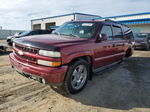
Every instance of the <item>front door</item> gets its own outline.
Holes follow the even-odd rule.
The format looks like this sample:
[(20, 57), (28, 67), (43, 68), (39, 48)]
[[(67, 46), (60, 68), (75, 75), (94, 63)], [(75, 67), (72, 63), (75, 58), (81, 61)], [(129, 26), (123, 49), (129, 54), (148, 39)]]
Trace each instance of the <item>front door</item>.
[(113, 56), (115, 52), (114, 50), (115, 50), (113, 46), (113, 35), (111, 25), (105, 25), (107, 24), (103, 25), (101, 30), (100, 33), (101, 34), (105, 34), (107, 38), (107, 40), (103, 40), (99, 42), (97, 42), (95, 43), (96, 47), (94, 51), (94, 60), (95, 58), (94, 63), (95, 61), (94, 65), (94, 69), (100, 68), (100, 67), (108, 65), (114, 62), (114, 59), (111, 57)]

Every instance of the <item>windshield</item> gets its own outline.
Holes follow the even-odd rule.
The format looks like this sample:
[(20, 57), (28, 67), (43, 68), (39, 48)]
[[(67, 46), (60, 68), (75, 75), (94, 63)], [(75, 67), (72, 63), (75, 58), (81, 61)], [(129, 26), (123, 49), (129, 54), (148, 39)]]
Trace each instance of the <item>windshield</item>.
[(64, 35), (70, 36), (74, 36), (80, 38), (90, 38), (95, 34), (97, 26), (97, 23), (91, 22), (70, 22), (66, 23), (61, 26), (53, 32), (53, 34)]
[(23, 32), (18, 36), (24, 36), (28, 35), (30, 31), (25, 31), (27, 32)]
[(147, 38), (149, 36), (145, 33), (139, 33), (134, 35), (136, 36), (134, 37), (139, 38)]

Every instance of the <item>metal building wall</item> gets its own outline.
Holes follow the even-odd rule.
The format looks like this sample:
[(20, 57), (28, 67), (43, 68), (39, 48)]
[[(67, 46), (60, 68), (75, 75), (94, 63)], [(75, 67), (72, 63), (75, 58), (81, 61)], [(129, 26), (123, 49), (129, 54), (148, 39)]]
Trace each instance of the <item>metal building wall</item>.
[(0, 30), (0, 39), (6, 39), (6, 37), (14, 35), (15, 33), (22, 32), (22, 30)]
[(92, 15), (88, 14), (76, 13), (72, 13), (72, 14), (57, 16), (45, 18), (41, 19), (43, 18), (39, 19), (36, 19), (31, 21), (32, 27), (33, 30), (35, 28), (32, 26), (37, 25), (41, 25), (41, 29), (46, 29), (46, 23), (57, 23), (54, 25), (59, 26), (68, 21), (77, 20), (84, 20), (98, 18), (99, 17), (100, 19), (100, 16)]
[(97, 16), (87, 15), (75, 14), (75, 20), (88, 20), (96, 18), (100, 18), (100, 16)]
[(41, 29), (46, 29), (46, 23), (48, 23), (55, 22), (57, 27), (58, 26), (59, 26), (63, 24), (64, 22), (74, 20), (74, 15), (66, 15), (68, 16), (64, 16), (52, 18), (43, 19), (32, 21), (32, 28), (33, 26), (33, 25), (37, 24), (41, 24)]
[(132, 16), (120, 17), (114, 17), (113, 20), (118, 21), (130, 20), (141, 19), (150, 18), (150, 14), (145, 14), (143, 15), (137, 15), (133, 16), (135, 15)]
[(127, 15), (115, 16), (100, 18), (96, 18), (96, 20), (106, 19), (110, 19), (116, 21), (127, 25), (132, 29), (134, 33), (139, 33), (143, 32), (147, 33), (146, 32), (150, 33), (150, 12), (146, 12), (144, 13), (130, 14)]
[(150, 33), (150, 24), (138, 24), (136, 25), (129, 25), (129, 26), (132, 30), (134, 33)]

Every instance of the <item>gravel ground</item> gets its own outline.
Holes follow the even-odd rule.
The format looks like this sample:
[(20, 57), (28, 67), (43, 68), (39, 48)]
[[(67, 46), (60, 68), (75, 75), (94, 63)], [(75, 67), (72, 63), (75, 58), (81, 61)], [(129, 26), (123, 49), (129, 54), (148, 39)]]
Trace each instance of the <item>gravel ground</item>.
[(68, 96), (64, 95), (61, 91), (57, 92), (52, 89), (47, 85), (44, 85), (30, 79), (28, 79), (20, 75), (11, 68), (9, 62), (8, 55), (10, 51), (0, 55), (0, 112), (150, 112), (150, 51), (135, 51), (134, 55), (130, 58), (124, 60), (124, 62), (119, 65), (114, 67), (111, 69), (105, 71), (105, 72), (98, 75), (94, 76), (92, 81), (89, 81), (86, 87), (83, 91), (76, 95), (72, 95)]

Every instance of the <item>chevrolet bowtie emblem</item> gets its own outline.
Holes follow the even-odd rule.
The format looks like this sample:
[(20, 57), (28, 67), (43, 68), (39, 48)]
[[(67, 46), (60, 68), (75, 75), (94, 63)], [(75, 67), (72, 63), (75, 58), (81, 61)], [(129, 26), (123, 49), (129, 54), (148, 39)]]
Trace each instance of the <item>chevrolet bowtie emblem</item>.
[(18, 51), (19, 56), (20, 55), (23, 55), (23, 52), (22, 51)]

